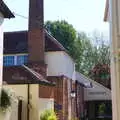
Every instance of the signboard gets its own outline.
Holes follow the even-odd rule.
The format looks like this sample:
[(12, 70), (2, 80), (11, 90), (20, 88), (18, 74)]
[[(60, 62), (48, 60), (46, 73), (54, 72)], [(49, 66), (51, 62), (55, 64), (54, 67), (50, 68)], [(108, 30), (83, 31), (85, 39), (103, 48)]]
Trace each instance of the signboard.
[(19, 73), (15, 73), (12, 75), (12, 79), (15, 80), (27, 80), (27, 77), (23, 76), (22, 77)]

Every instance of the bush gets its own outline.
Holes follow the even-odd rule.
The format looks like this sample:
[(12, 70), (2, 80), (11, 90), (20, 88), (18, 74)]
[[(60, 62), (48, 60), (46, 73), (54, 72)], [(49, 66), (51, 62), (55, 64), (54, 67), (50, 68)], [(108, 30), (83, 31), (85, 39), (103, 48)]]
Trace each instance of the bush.
[(1, 91), (1, 95), (0, 108), (3, 110), (5, 110), (11, 106), (11, 98), (6, 90), (2, 89)]
[(40, 116), (40, 120), (57, 120), (57, 117), (54, 111), (52, 110), (45, 110)]

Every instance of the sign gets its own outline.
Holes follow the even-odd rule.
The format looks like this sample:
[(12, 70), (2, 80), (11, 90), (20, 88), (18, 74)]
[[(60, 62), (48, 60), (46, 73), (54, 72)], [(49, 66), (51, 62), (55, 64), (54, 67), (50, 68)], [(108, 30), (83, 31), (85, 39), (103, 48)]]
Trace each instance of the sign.
[(27, 77), (23, 76), (22, 76), (18, 73), (16, 73), (12, 75), (12, 79), (15, 80), (27, 80)]
[(90, 95), (106, 95), (106, 92), (89, 92)]

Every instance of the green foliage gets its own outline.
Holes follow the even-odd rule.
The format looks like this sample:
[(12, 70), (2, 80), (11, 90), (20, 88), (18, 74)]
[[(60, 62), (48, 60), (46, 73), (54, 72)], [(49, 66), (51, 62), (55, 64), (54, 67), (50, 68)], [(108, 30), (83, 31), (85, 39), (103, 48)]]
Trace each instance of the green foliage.
[(99, 115), (101, 115), (105, 114), (105, 109), (106, 107), (104, 103), (103, 103), (101, 104), (100, 104), (98, 109)]
[[(110, 62), (110, 48), (108, 43), (105, 43), (104, 37), (102, 35), (98, 35), (97, 38), (93, 35), (93, 37), (91, 38), (86, 35), (87, 34), (80, 32), (82, 33), (78, 33), (78, 36), (76, 42), (75, 40), (76, 54), (75, 56), (77, 57), (74, 57), (76, 62), (76, 67), (77, 71), (78, 71), (88, 76), (90, 76), (90, 72), (94, 67), (95, 66), (98, 64), (102, 64), (103, 65), (105, 64), (109, 66)], [(100, 42), (96, 42), (98, 39), (98, 37)]]
[(48, 21), (45, 23), (45, 27), (48, 31), (49, 33), (50, 31), (51, 35), (55, 37), (66, 49), (66, 51), (67, 49), (69, 53), (72, 54), (74, 53), (74, 41), (76, 38), (76, 31), (73, 27), (72, 25), (68, 24), (69, 23), (64, 20), (61, 21), (55, 21), (51, 22), (53, 21)]
[(76, 67), (77, 71), (78, 71), (86, 75), (88, 75), (89, 71), (93, 65), (93, 61), (92, 63), (93, 57), (92, 58), (94, 50), (94, 49), (92, 44), (90, 40), (85, 33), (81, 32), (82, 33), (78, 33), (78, 37), (76, 41), (75, 40), (76, 55), (75, 54)]
[(45, 110), (40, 116), (40, 120), (57, 120), (57, 117), (54, 111), (52, 110)]
[(51, 35), (55, 37), (66, 49), (75, 61), (76, 63), (76, 67), (77, 71), (81, 72), (81, 73), (86, 75), (89, 76), (89, 73), (94, 66), (99, 63), (102, 64), (110, 64), (110, 53), (109, 44), (107, 43), (105, 43), (106, 39), (103, 34), (96, 32), (93, 33), (92, 37), (88, 37), (85, 32), (76, 32), (72, 25), (67, 22), (63, 20), (61, 21), (47, 21), (45, 24), (46, 29), (51, 33)]
[(3, 110), (5, 110), (11, 106), (11, 98), (8, 93), (5, 89), (2, 89), (1, 93), (1, 97), (0, 108)]

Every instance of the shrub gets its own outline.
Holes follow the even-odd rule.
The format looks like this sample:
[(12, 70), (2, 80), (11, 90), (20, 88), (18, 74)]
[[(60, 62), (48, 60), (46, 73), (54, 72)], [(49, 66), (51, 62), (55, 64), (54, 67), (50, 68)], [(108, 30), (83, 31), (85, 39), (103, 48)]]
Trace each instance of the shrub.
[(45, 110), (40, 116), (40, 120), (57, 120), (57, 117), (54, 111), (52, 110)]
[(8, 92), (4, 89), (1, 90), (1, 95), (0, 108), (3, 110), (5, 110), (10, 107), (12, 103), (11, 102), (11, 97), (10, 97)]

